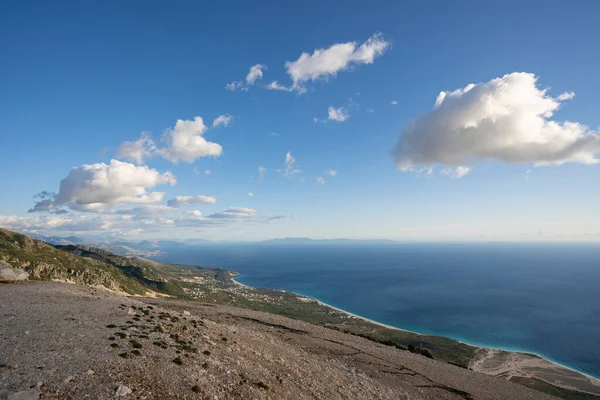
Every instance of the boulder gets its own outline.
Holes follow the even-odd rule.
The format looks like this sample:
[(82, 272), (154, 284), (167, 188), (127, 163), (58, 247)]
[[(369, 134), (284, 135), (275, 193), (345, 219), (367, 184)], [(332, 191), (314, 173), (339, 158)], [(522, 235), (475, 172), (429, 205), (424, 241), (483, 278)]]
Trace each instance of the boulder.
[(0, 281), (8, 282), (25, 281), (30, 276), (25, 270), (18, 268), (0, 268)]

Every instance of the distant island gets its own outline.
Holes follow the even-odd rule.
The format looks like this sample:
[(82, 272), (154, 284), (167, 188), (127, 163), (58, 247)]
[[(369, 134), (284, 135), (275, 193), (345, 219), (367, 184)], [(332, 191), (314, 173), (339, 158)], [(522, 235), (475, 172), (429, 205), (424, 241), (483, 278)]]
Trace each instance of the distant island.
[[(125, 256), (81, 243), (75, 237), (59, 239), (54, 246), (17, 233), (0, 229), (0, 280), (15, 281), (14, 285), (0, 285), (0, 293), (10, 293), (13, 299), (26, 302), (26, 297), (41, 293), (49, 304), (58, 303), (65, 314), (59, 320), (77, 321), (82, 318), (73, 307), (78, 307), (69, 298), (79, 301), (98, 301), (100, 309), (115, 307), (125, 310), (115, 327), (110, 346), (115, 349), (116, 360), (141, 357), (146, 348), (174, 349), (173, 363), (188, 364), (196, 355), (196, 340), (206, 340), (211, 343), (240, 340), (245, 341), (257, 335), (283, 335), (294, 349), (285, 357), (290, 357), (302, 348), (350, 363), (359, 371), (368, 371), (375, 378), (364, 385), (389, 385), (397, 390), (443, 390), (448, 393), (462, 393), (458, 398), (510, 398), (511, 389), (517, 393), (524, 386), (546, 394), (566, 399), (600, 399), (600, 381), (546, 360), (536, 355), (477, 347), (444, 337), (418, 334), (369, 320), (310, 298), (286, 291), (254, 288), (235, 281), (237, 273), (220, 268), (158, 263), (135, 255)], [(236, 377), (237, 386), (249, 385), (247, 389), (236, 388), (230, 392), (252, 396), (268, 391), (280, 390), (273, 385), (282, 385), (280, 394), (298, 389), (283, 383), (287, 378), (273, 376), (271, 381), (251, 379), (244, 373)], [(19, 369), (17, 360), (0, 360), (0, 381), (16, 393), (22, 379), (19, 374), (33, 374)], [(479, 389), (462, 383), (465, 379), (475, 382), (485, 377), (477, 372), (496, 377), (484, 385), (496, 385), (508, 397), (485, 397), (485, 390), (475, 393)], [(25, 321), (18, 316), (26, 310), (14, 311), (9, 307), (6, 315), (17, 315), (10, 320), (11, 328), (31, 332), (35, 330), (35, 315)], [(31, 390), (37, 393), (69, 393), (68, 376), (58, 383), (50, 384), (45, 382)], [(217, 323), (222, 336), (203, 339), (186, 333)], [(263, 241), (267, 245), (313, 243), (309, 238), (294, 238)], [(405, 374), (415, 380), (397, 387), (401, 381), (390, 383), (388, 377)], [(430, 364), (436, 367), (428, 374), (416, 379), (414, 373)], [(29, 346), (26, 333), (22, 341), (11, 338), (13, 345), (23, 349)], [(65, 289), (64, 283), (84, 285), (92, 291)], [(236, 324), (247, 327), (249, 336), (236, 336)], [(197, 317), (191, 317), (188, 311), (178, 314), (172, 310), (198, 310)], [(327, 346), (335, 344), (346, 348), (340, 353)], [(227, 356), (219, 350), (220, 358), (214, 362), (224, 363)], [(180, 330), (167, 336), (164, 331), (175, 327)], [(1, 354), (13, 354), (9, 348), (3, 347)], [(144, 392), (150, 390), (140, 382), (139, 391)], [(165, 308), (159, 314), (152, 306)], [(11, 395), (4, 389), (0, 389), (0, 395)], [(415, 364), (409, 372), (405, 363)], [(106, 315), (121, 315), (113, 310)], [(157, 320), (166, 320), (163, 324), (156, 325)], [(196, 391), (195, 386), (189, 383), (190, 390)], [(153, 242), (143, 244), (151, 249)], [(179, 326), (184, 320), (192, 323)], [(220, 326), (231, 321), (236, 323)]]

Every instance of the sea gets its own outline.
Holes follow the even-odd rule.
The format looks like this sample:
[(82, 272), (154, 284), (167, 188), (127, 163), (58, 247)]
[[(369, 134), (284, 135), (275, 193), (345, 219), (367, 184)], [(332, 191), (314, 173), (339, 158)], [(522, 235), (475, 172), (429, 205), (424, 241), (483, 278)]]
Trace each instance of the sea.
[(207, 266), (218, 266), (239, 272), (238, 281), (249, 286), (286, 290), (314, 298), (357, 315), (400, 328), (422, 333), (445, 336), (471, 344), (507, 350), (535, 353), (550, 360), (600, 379), (600, 245), (582, 244), (519, 244), (497, 243), (456, 244), (424, 243), (361, 243), (331, 244), (315, 242), (319, 244), (207, 244), (166, 249), (162, 255), (153, 258), (158, 261)]

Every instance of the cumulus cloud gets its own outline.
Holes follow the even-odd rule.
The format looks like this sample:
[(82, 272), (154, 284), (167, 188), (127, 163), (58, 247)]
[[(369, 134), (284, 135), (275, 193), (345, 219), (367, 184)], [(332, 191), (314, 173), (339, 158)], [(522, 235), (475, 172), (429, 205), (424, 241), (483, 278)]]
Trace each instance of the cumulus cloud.
[(157, 154), (170, 161), (175, 163), (182, 161), (189, 163), (193, 163), (198, 158), (209, 156), (217, 157), (222, 154), (222, 148), (218, 143), (209, 142), (202, 136), (208, 129), (204, 123), (202, 118), (198, 116), (191, 120), (177, 120), (175, 126), (166, 130), (163, 139), (167, 143), (167, 147), (155, 150)]
[(250, 197), (254, 197), (255, 196), (252, 192), (248, 192), (248, 196)]
[(472, 161), (490, 159), (510, 163), (533, 163), (537, 165), (560, 165), (567, 162), (594, 164), (598, 162), (596, 155), (600, 150), (600, 135), (586, 126), (576, 122), (562, 122), (551, 119), (563, 102), (573, 98), (573, 93), (565, 93), (555, 98), (548, 95), (547, 90), (538, 88), (536, 75), (528, 73), (512, 73), (483, 83), (471, 84), (451, 92), (441, 92), (438, 96), (433, 109), (408, 122), (403, 129), (393, 155), (397, 167), (405, 172), (419, 166), (442, 165), (460, 167), (461, 176), (469, 172), (468, 166)]
[(304, 90), (304, 84), (308, 81), (325, 81), (330, 77), (335, 77), (339, 71), (347, 70), (354, 66), (362, 64), (372, 64), (376, 58), (384, 53), (389, 48), (389, 44), (379, 33), (373, 35), (365, 42), (359, 46), (357, 42), (351, 42), (335, 44), (326, 49), (323, 48), (314, 50), (313, 54), (304, 53), (295, 61), (286, 61), (285, 67), (293, 82), (292, 89), (297, 90)]
[(296, 159), (291, 155), (291, 151), (286, 153), (285, 162), (285, 166), (284, 175), (285, 177), (289, 177), (302, 172), (300, 169), (296, 168)]
[(171, 199), (167, 202), (167, 206), (172, 207), (179, 207), (184, 205), (195, 204), (216, 204), (216, 198), (211, 196), (197, 195), (195, 196), (177, 196), (173, 199)]
[(257, 214), (255, 210), (248, 208), (241, 208), (231, 207), (219, 212), (215, 213), (208, 216), (208, 218), (217, 219), (229, 219), (248, 218), (253, 217)]
[(328, 119), (331, 120), (339, 122), (343, 122), (347, 120), (350, 116), (347, 112), (343, 107), (335, 108), (331, 105), (328, 109)]
[(259, 80), (263, 78), (263, 70), (267, 68), (265, 65), (259, 64), (250, 67), (249, 71), (245, 78), (245, 82), (240, 80), (229, 83), (225, 86), (227, 90), (234, 91), (240, 89), (246, 91), (252, 86)]
[(214, 119), (212, 126), (215, 127), (223, 126), (227, 127), (231, 121), (232, 121), (233, 117), (227, 114), (225, 115), (221, 115), (218, 117)]
[(73, 168), (65, 179), (61, 180), (59, 191), (54, 199), (46, 199), (36, 203), (30, 211), (49, 211), (62, 206), (66, 206), (73, 210), (82, 211), (100, 211), (120, 205), (131, 204), (145, 204), (161, 202), (164, 196), (164, 192), (148, 192), (147, 190), (156, 186), (165, 184), (176, 185), (176, 180), (171, 172), (161, 173), (146, 166), (137, 166), (133, 164), (112, 159), (109, 165), (102, 163), (81, 166)]
[(117, 149), (116, 156), (118, 158), (124, 159), (135, 162), (138, 164), (143, 164), (144, 159), (152, 157), (156, 147), (153, 141), (150, 137), (149, 133), (144, 132), (138, 140), (133, 142), (127, 141), (123, 142)]
[(337, 175), (337, 170), (333, 169), (329, 169), (325, 171), (327, 172), (326, 173), (333, 177)]
[(326, 180), (322, 177), (320, 176), (316, 178), (316, 182), (319, 184), (325, 184), (326, 182)]

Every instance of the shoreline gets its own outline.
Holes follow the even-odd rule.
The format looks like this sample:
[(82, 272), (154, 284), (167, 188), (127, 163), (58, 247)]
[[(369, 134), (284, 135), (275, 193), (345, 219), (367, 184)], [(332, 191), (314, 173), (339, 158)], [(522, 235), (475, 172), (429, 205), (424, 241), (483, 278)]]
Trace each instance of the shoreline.
[[(471, 343), (447, 336), (423, 333), (402, 328), (376, 321), (350, 312), (338, 307), (331, 305), (311, 296), (303, 295), (295, 292), (285, 291), (300, 297), (308, 298), (314, 301), (319, 305), (327, 307), (354, 318), (357, 318), (381, 327), (410, 333), (420, 336), (436, 336), (445, 338), (477, 349), (491, 351), (499, 351), (521, 355), (534, 356), (549, 363), (582, 375), (591, 380), (596, 382), (596, 384), (600, 386), (600, 379), (594, 376), (571, 367), (552, 360), (540, 354), (531, 351), (515, 350)], [(254, 287), (243, 284), (232, 277), (231, 279), (235, 284), (248, 289), (255, 289)]]

